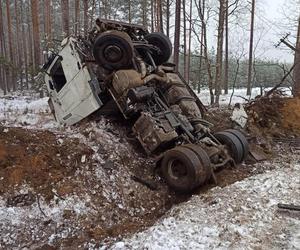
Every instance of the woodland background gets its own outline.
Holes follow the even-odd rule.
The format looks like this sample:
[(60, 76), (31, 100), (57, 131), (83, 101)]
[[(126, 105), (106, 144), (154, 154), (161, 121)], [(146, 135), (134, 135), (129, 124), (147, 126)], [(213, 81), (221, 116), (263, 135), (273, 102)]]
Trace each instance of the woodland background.
[[(275, 61), (264, 57), (264, 50), (261, 41), (269, 21), (264, 18), (264, 14), (260, 7), (263, 1), (225, 0), (111, 0), (104, 0), (0, 0), (0, 87), (5, 95), (10, 92), (32, 90), (41, 91), (42, 87), (34, 81), (34, 77), (39, 71), (46, 59), (48, 51), (57, 51), (62, 39), (70, 34), (85, 36), (97, 17), (144, 25), (152, 32), (157, 31), (163, 32), (169, 36), (174, 46), (173, 56), (170, 60), (178, 64), (178, 69), (196, 91), (200, 92), (202, 88), (210, 88), (211, 103), (218, 103), (220, 94), (233, 87), (237, 88), (246, 87), (248, 96), (251, 94), (251, 88), (256, 87), (266, 88), (278, 84), (294, 64), (283, 62), (279, 58)], [(296, 40), (299, 15), (299, 1), (286, 1), (286, 8), (283, 14), (285, 18), (280, 23), (277, 43), (281, 37), (288, 33), (290, 38)], [(289, 74), (284, 81), (285, 86), (297, 86), (295, 72), (300, 72), (296, 65), (293, 73)], [(288, 54), (297, 51), (294, 43), (289, 42), (291, 49), (281, 43), (280, 47), (286, 49)]]

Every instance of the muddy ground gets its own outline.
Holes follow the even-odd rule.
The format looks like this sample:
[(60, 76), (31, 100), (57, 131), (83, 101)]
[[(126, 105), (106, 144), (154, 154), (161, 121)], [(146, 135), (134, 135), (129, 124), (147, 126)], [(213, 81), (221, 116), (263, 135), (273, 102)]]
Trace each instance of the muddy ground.
[[(30, 245), (34, 248), (55, 247), (71, 248), (91, 242), (109, 243), (150, 226), (175, 204), (189, 199), (190, 195), (179, 195), (168, 189), (164, 182), (153, 170), (153, 161), (145, 159), (142, 152), (135, 153), (134, 146), (127, 144), (126, 152), (122, 152), (119, 158), (109, 160), (110, 154), (104, 149), (100, 149), (102, 157), (107, 154), (107, 159), (100, 160), (95, 157), (95, 152), (77, 138), (65, 138), (65, 135), (56, 134), (52, 132), (17, 128), (0, 127), (0, 195), (7, 208), (28, 211), (23, 221), (28, 221), (21, 227), (23, 234), (11, 234), (12, 228), (7, 226), (5, 221), (0, 222), (1, 228), (1, 235), (8, 235), (0, 240), (1, 247), (10, 248)], [(217, 173), (218, 185), (225, 186), (242, 179), (252, 174), (251, 167), (243, 165), (236, 168), (227, 169)], [(195, 194), (204, 192), (216, 184), (210, 183), (194, 192)], [(82, 211), (78, 212), (72, 208), (77, 201), (81, 201)], [(34, 218), (25, 218), (35, 212), (40, 213)], [(61, 210), (58, 217), (51, 211), (56, 209)], [(70, 206), (61, 206), (65, 201), (69, 202)], [(138, 177), (142, 183), (135, 181), (133, 176)], [(20, 226), (18, 222), (14, 226), (20, 231)], [(60, 232), (66, 232), (66, 238), (62, 237)], [(33, 226), (34, 230), (30, 230)]]
[[(154, 169), (154, 160), (145, 156), (138, 144), (127, 137), (128, 128), (122, 124), (103, 119), (97, 122), (85, 121), (74, 128), (55, 128), (50, 130), (21, 127), (13, 127), (7, 122), (0, 126), (0, 232), (3, 237), (0, 238), (0, 247), (6, 249), (19, 249), (23, 247), (34, 249), (52, 249), (63, 248), (67, 249), (86, 248), (91, 244), (95, 247), (99, 247), (110, 244), (136, 232), (151, 226), (175, 204), (188, 200), (191, 195), (179, 195), (170, 190)], [(255, 165), (253, 159), (248, 159), (246, 163), (234, 168), (227, 168), (217, 173), (218, 184), (208, 183), (194, 192), (195, 195), (204, 193), (212, 187), (217, 186), (223, 187), (255, 174), (261, 173), (272, 168), (272, 164), (267, 164), (260, 168)], [(270, 118), (268, 109), (265, 113), (260, 109), (249, 108), (250, 119), (248, 136), (253, 145), (258, 143), (268, 157), (272, 157), (271, 151), (281, 152), (268, 137), (258, 137), (257, 131), (261, 131), (261, 127), (255, 128), (254, 123), (264, 127), (252, 117), (262, 120)], [(231, 127), (230, 112), (222, 110), (210, 113), (210, 121), (214, 122), (217, 130)], [(292, 128), (297, 132), (298, 123), (288, 119), (283, 119), (288, 122), (287, 128), (276, 120), (276, 128), (281, 132)], [(295, 105), (298, 101), (288, 99), (279, 107), (285, 110), (282, 117), (290, 117), (290, 105)]]

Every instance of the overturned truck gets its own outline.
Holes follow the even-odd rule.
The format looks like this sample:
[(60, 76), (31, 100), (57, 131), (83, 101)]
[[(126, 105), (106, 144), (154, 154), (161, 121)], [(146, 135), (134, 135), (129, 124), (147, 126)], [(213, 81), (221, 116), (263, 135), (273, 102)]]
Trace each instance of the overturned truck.
[(172, 53), (172, 46), (168, 37), (161, 33), (149, 33), (144, 27), (112, 21), (97, 19), (93, 28), (85, 38), (71, 36), (63, 40), (60, 52), (52, 55), (44, 66), (44, 79), (49, 92), (49, 104), (57, 121), (63, 124), (72, 125), (92, 114), (98, 116), (121, 116), (131, 124), (133, 133), (140, 143), (147, 154), (157, 158), (157, 166), (161, 168), (161, 172), (168, 185), (178, 191), (188, 192), (203, 184), (214, 177), (214, 171), (229, 164), (239, 164), (245, 159), (248, 153), (248, 142), (242, 133), (236, 130), (228, 130), (211, 134), (209, 128), (209, 123), (203, 119), (205, 108), (181, 75), (175, 69), (175, 64), (167, 63)]

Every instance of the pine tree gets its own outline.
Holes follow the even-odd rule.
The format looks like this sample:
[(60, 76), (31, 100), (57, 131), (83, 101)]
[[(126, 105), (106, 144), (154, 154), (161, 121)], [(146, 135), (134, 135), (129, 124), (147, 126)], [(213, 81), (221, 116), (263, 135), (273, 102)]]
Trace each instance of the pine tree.
[(63, 34), (64, 36), (68, 36), (70, 32), (69, 29), (69, 18), (70, 20), (69, 13), (69, 1), (67, 0), (61, 0), (62, 16), (62, 22)]
[(293, 73), (294, 82), (293, 91), (293, 95), (299, 97), (300, 97), (300, 16), (298, 22), (298, 27), (297, 38), (295, 55), (294, 59), (294, 63), (295, 67)]
[(32, 21), (33, 39), (33, 44), (34, 52), (33, 50), (34, 58), (33, 67), (34, 71), (37, 71), (41, 63), (40, 50), (40, 38), (39, 23), (39, 19), (38, 12), (39, 14), (38, 8), (39, 10), (38, 5), (39, 1), (37, 0), (31, 0), (31, 9)]

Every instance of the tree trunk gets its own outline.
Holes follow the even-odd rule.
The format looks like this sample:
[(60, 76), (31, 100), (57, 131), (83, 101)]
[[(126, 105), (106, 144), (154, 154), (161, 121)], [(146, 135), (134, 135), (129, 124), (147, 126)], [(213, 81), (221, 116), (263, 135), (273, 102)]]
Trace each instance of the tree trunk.
[(76, 36), (80, 34), (80, 0), (75, 0), (75, 11), (74, 15), (75, 13), (74, 22), (75, 20), (74, 29), (75, 29), (74, 32)]
[(181, 0), (176, 0), (175, 17), (175, 26), (174, 43), (174, 62), (176, 71), (178, 71), (179, 65), (179, 52), (180, 34), (180, 27), (181, 21), (180, 23), (181, 5)]
[(162, 7), (162, 2), (161, 0), (157, 0), (156, 3), (156, 9), (157, 19), (156, 17), (157, 21), (157, 24), (156, 31), (161, 32), (163, 32), (163, 22)]
[(147, 24), (147, 1), (145, 0), (142, 1), (142, 7), (141, 5), (142, 9), (142, 22), (144, 27), (145, 27), (149, 26)]
[(183, 45), (183, 57), (184, 65), (184, 69), (183, 74), (184, 72), (184, 78), (187, 79), (187, 43), (186, 20), (186, 8), (185, 10), (186, 1), (184, 0), (182, 0), (183, 20), (183, 34), (184, 38)]
[(294, 60), (295, 67), (293, 73), (294, 82), (293, 91), (293, 95), (296, 97), (300, 97), (300, 16), (298, 22), (298, 27), (297, 38), (295, 55)]
[(70, 32), (69, 31), (69, 1), (67, 0), (61, 0), (62, 17), (62, 24), (63, 36), (65, 37), (69, 36)]
[(222, 70), (223, 50), (224, 30), (224, 16), (225, 4), (225, 0), (220, 0), (219, 15), (218, 29), (217, 44), (216, 66), (216, 70), (215, 89), (215, 95), (216, 97), (215, 102), (218, 106), (219, 102), (219, 97), (221, 93), (222, 75)]
[(169, 38), (170, 34), (170, 0), (167, 0), (166, 3), (166, 9), (167, 7), (166, 12), (166, 33)]
[(51, 16), (51, 0), (45, 0), (45, 4), (44, 9), (45, 7), (45, 18), (44, 22), (45, 24), (45, 28), (46, 44), (47, 42), (46, 46), (47, 52), (52, 46), (52, 34), (51, 29), (52, 31)]
[(21, 46), (20, 31), (20, 14), (18, 2), (17, 0), (14, 1), (15, 7), (16, 26), (16, 41), (17, 51), (16, 60), (17, 70), (19, 74), (19, 78), (20, 82), (21, 91), (23, 91), (23, 64), (22, 60), (23, 56), (21, 51), (22, 44)]
[(91, 15), (89, 16), (91, 17), (90, 20), (90, 27), (89, 25), (90, 29), (93, 27), (94, 22), (94, 18), (96, 6), (96, 2), (97, 1), (93, 0), (92, 3)]
[[(29, 67), (29, 71), (31, 78), (31, 83), (33, 83), (34, 71), (34, 60), (33, 43), (33, 39), (32, 24), (30, 20), (30, 5), (28, 1), (27, 3), (26, 12), (26, 16), (28, 28), (28, 44), (29, 58), (28, 63)], [(28, 87), (29, 89), (29, 86)]]
[(225, 94), (228, 94), (228, 82), (229, 64), (229, 33), (228, 16), (228, 0), (224, 0), (226, 1), (225, 18), (225, 57), (224, 74), (224, 80), (223, 85)]
[(191, 57), (191, 40), (192, 18), (192, 6), (193, 2), (194, 1), (190, 0), (190, 14), (189, 12), (190, 16), (189, 29), (188, 42), (189, 40), (188, 52), (187, 69), (187, 81), (189, 84), (190, 78), (190, 73)]
[(34, 69), (35, 73), (37, 72), (41, 62), (40, 57), (40, 38), (39, 25), (39, 21), (38, 12), (39, 14), (38, 1), (36, 0), (31, 0), (31, 4), (32, 20), (33, 38), (34, 56)]
[(10, 85), (8, 89), (9, 91), (12, 86), (14, 92), (16, 90), (15, 75), (14, 68), (15, 68), (13, 51), (12, 30), (11, 18), (10, 9), (10, 1), (8, 0), (6, 0), (7, 19), (7, 24), (8, 30), (7, 28), (8, 34), (8, 38), (9, 56), (9, 60), (11, 69), (10, 72), (11, 74), (10, 79), (11, 87)]
[(154, 1), (156, 0), (151, 0), (151, 32), (154, 32)]
[(87, 36), (88, 28), (88, 0), (84, 0), (83, 4), (84, 4), (83, 8), (84, 6), (84, 36)]
[(251, 95), (251, 88), (252, 76), (253, 58), (253, 47), (254, 29), (254, 24), (255, 6), (255, 0), (252, 0), (251, 17), (251, 21), (250, 36), (249, 53), (248, 71), (247, 91), (247, 95)]
[[(25, 82), (26, 89), (28, 89), (28, 81), (29, 83), (28, 74), (28, 59), (27, 52), (28, 54), (27, 47), (27, 43), (25, 27), (24, 23), (23, 23), (21, 27), (21, 29), (22, 37), (24, 38), (22, 42), (23, 44), (23, 50), (24, 64)], [(22, 15), (21, 14), (21, 18), (24, 22), (26, 19), (25, 17), (26, 15), (26, 5), (24, 9), (24, 4), (21, 0), (21, 9), (24, 11), (21, 11)]]
[(205, 0), (203, 0), (201, 5), (199, 1), (199, 15), (201, 20), (203, 36), (203, 49), (204, 57), (206, 65), (207, 72), (208, 78), (208, 84), (210, 95), (210, 103), (213, 104), (214, 104), (213, 82), (213, 80), (211, 66), (208, 52), (207, 39), (207, 35), (205, 17), (205, 7), (206, 3)]
[[(201, 29), (200, 47), (199, 67), (199, 80), (197, 92), (200, 93), (201, 85), (202, 81), (201, 76), (202, 78), (202, 61), (203, 57), (204, 41), (204, 27), (203, 23), (205, 22), (202, 22)], [(200, 15), (200, 19), (204, 18), (204, 12), (203, 12), (205, 8), (205, 0), (202, 0), (202, 2), (201, 4), (201, 0), (199, 0), (199, 6), (201, 14)], [(202, 7), (201, 5), (202, 3)]]
[(128, 0), (128, 22), (131, 23), (132, 19), (131, 6), (131, 2), (132, 1)]
[[(2, 3), (0, 0), (0, 52), (6, 60), (6, 47), (4, 34), (3, 17)], [(4, 66), (6, 65), (0, 65), (1, 74), (2, 78), (0, 79), (1, 83), (1, 87), (3, 91), (3, 94), (6, 95), (7, 93), (7, 80), (8, 80), (7, 76), (8, 74), (7, 67)]]

